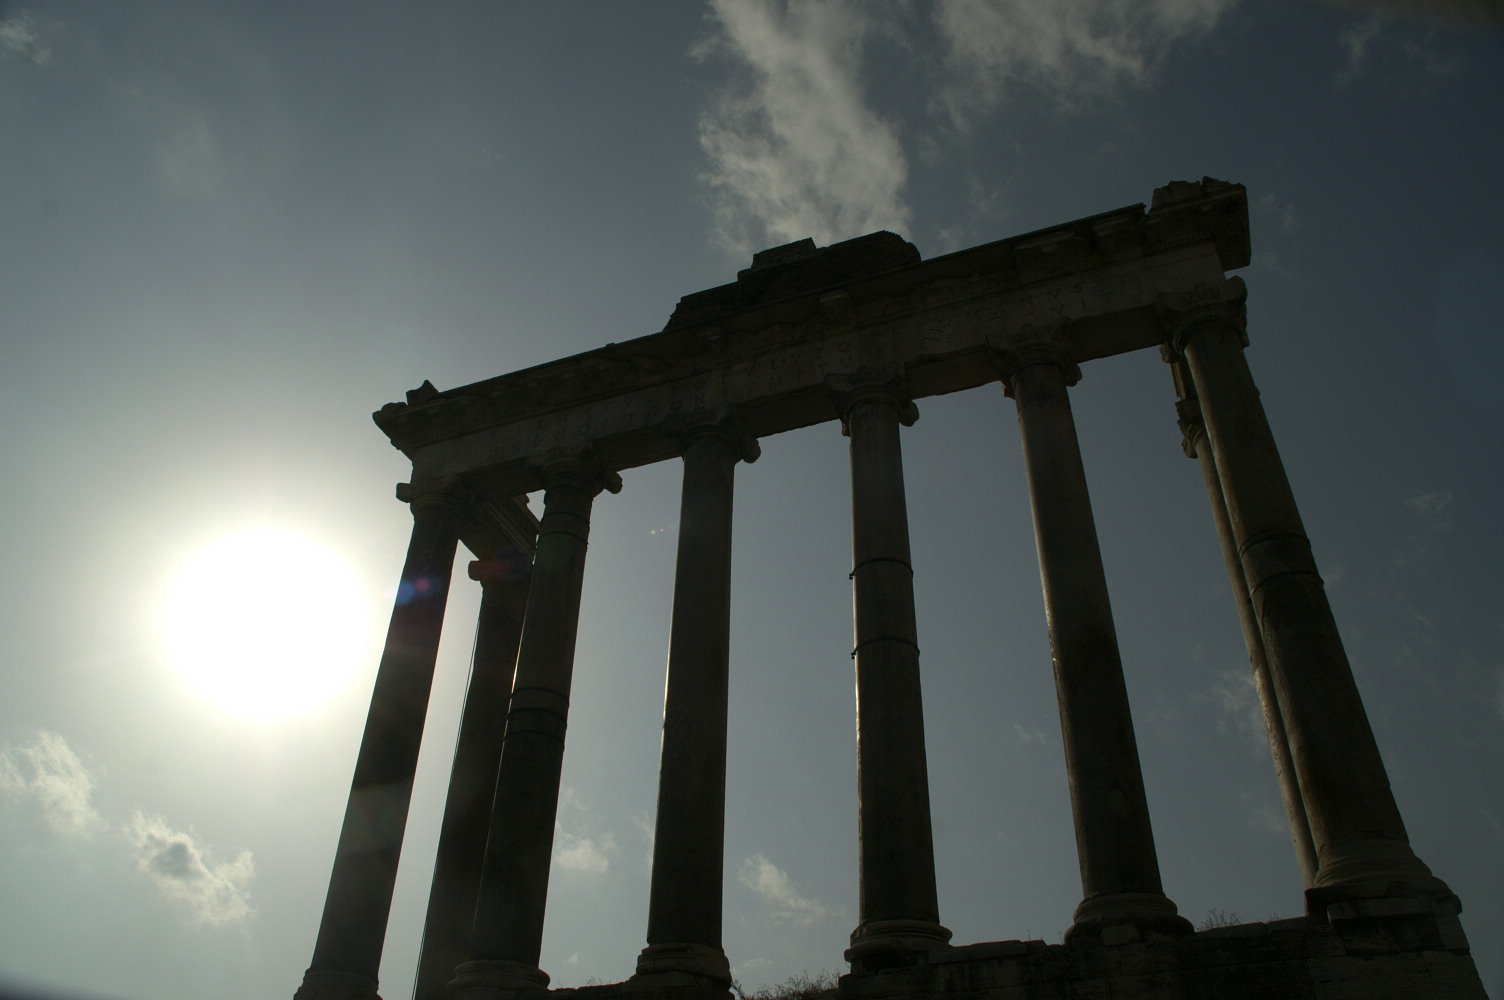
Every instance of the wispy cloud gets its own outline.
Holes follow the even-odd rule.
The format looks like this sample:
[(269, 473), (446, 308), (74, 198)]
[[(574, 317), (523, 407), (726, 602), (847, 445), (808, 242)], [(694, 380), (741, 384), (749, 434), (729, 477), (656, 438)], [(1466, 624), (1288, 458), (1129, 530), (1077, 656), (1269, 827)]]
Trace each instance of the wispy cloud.
[(1279, 198), (1274, 192), (1268, 192), (1261, 197), (1258, 204), (1260, 208), (1271, 215), (1276, 220), (1282, 235), (1292, 235), (1300, 230), (1300, 221), (1298, 213), (1292, 204)]
[(1405, 507), (1420, 520), (1427, 531), (1438, 533), (1443, 533), (1450, 530), (1451, 522), (1447, 512), (1455, 498), (1453, 492), (1449, 490), (1416, 492), (1404, 500)]
[(1217, 681), (1213, 683), (1206, 695), (1220, 711), (1223, 717), (1218, 723), (1218, 729), (1263, 735), (1265, 731), (1256, 689), (1249, 670), (1223, 670)]
[(638, 830), (645, 848), (645, 863), (647, 870), (651, 870), (655, 845), (655, 838), (656, 830), (654, 818), (647, 810), (643, 810), (633, 817), (633, 824)]
[(1420, 28), (1410, 25), (1395, 25), (1388, 9), (1348, 25), (1338, 33), (1338, 45), (1344, 56), (1344, 63), (1334, 79), (1338, 88), (1346, 88), (1376, 64), (1380, 64), (1387, 70), (1400, 70), (1396, 80), (1406, 90), (1423, 90), (1443, 84), (1457, 75), (1461, 65), (1460, 57), (1444, 54), (1437, 48), (1434, 25)]
[(1338, 86), (1347, 86), (1363, 71), (1369, 59), (1371, 45), (1383, 28), (1388, 19), (1382, 15), (1374, 15), (1361, 22), (1349, 25), (1339, 33), (1338, 42), (1346, 57), (1344, 66), (1339, 72), (1336, 79)]
[(610, 867), (609, 854), (616, 852), (615, 838), (609, 832), (598, 840), (572, 834), (556, 828), (554, 847), (554, 857), (561, 869), (579, 874), (596, 875), (604, 874)]
[(1236, 0), (941, 0), (934, 12), (947, 49), (946, 67), (948, 79), (935, 101), (963, 131), (978, 117), (996, 109), (1013, 85), (1025, 84), (1039, 88), (1065, 105), (1074, 105), (1124, 86), (1148, 85), (1167, 53), (1180, 41), (1197, 39), (1210, 31)]
[(1027, 728), (1015, 720), (1013, 727), (1019, 742), (1024, 744), (1035, 743), (1046, 745), (1050, 743), (1049, 735), (1041, 729)]
[(788, 875), (763, 855), (757, 854), (749, 857), (744, 861), (738, 874), (739, 881), (753, 892), (769, 906), (771, 916), (775, 921), (804, 926), (834, 913), (832, 908), (811, 897), (803, 896), (797, 891)]
[(64, 738), (56, 732), (40, 731), (28, 746), (0, 749), (0, 791), (33, 802), (53, 832), (69, 836), (81, 836), (89, 833), (101, 826), (101, 817), (90, 802), (97, 781)]
[(39, 66), (47, 64), (51, 57), (51, 50), (44, 40), (44, 29), (33, 14), (24, 10), (0, 8), (0, 53), (18, 58)]
[(782, 4), (749, 0), (711, 0), (716, 22), (715, 34), (697, 50), (700, 56), (729, 55), (742, 71), (740, 81), (715, 96), (700, 122), (699, 141), (711, 164), (704, 178), (710, 189), (718, 238), (729, 248), (739, 251), (810, 237), (823, 244), (880, 229), (907, 230), (909, 211), (901, 196), (908, 168), (895, 127), (865, 105), (861, 83), (863, 40), (871, 28), (869, 8), (843, 0), (788, 0)]
[(191, 832), (174, 830), (161, 818), (150, 816), (137, 810), (125, 831), (135, 848), (138, 869), (149, 877), (166, 898), (188, 905), (199, 924), (220, 924), (241, 921), (250, 913), (247, 889), (255, 874), (252, 853), (244, 850), (231, 862), (213, 863), (209, 849)]
[[(713, 31), (693, 52), (703, 60), (726, 59), (734, 69), (732, 82), (713, 96), (699, 122), (699, 141), (710, 165), (704, 174), (719, 242), (738, 253), (807, 236), (822, 244), (884, 228), (907, 232), (911, 213), (904, 196), (911, 154), (930, 165), (944, 160), (956, 134), (999, 107), (1015, 84), (1029, 84), (1065, 105), (1079, 105), (1123, 86), (1150, 86), (1164, 58), (1177, 44), (1205, 36), (1237, 0), (946, 0), (930, 5), (864, 5), (851, 0), (711, 0)], [(947, 124), (905, 131), (868, 105), (865, 85), (888, 68), (875, 65), (869, 43), (879, 38), (890, 43), (882, 58), (913, 61), (921, 51), (902, 42), (912, 31), (934, 31), (942, 41), (939, 64), (912, 67), (928, 89), (915, 95)], [(1003, 215), (1003, 190), (975, 184), (972, 214)], [(939, 240), (948, 247), (959, 231), (942, 226)]]

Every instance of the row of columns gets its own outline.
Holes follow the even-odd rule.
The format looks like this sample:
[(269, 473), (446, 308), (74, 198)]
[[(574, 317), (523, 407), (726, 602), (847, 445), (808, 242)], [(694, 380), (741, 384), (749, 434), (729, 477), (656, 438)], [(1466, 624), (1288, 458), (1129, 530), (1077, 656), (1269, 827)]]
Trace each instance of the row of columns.
[[(1411, 852), (1245, 358), (1240, 281), (1161, 302), (1187, 453), (1200, 461), (1250, 655), (1304, 882), (1318, 900), (1379, 882), (1389, 894), (1450, 895)], [(514, 552), (471, 564), (484, 592), (475, 655), (434, 875), (416, 996), (492, 1000), (546, 988), (550, 978), (538, 967), (591, 507), (598, 492), (620, 490), (620, 478), (581, 454), (546, 464), (544, 508), (531, 567)], [(1130, 927), (1128, 936), (1191, 931), (1163, 891), (1105, 577), (1068, 392), (1081, 375), (1071, 358), (1068, 329), (1059, 327), (994, 351), (1003, 388), (1016, 404), (1031, 501), (1083, 890), (1068, 937)], [(847, 956), (857, 974), (921, 961), (951, 936), (939, 922), (900, 432), (917, 414), (897, 371), (833, 377), (827, 382), (850, 444), (860, 849), (860, 913)], [(721, 942), (732, 517), (735, 464), (757, 459), (757, 444), (724, 415), (677, 426), (684, 469), (647, 941), (631, 983), (642, 989), (693, 986), (724, 994), (731, 975)], [(452, 564), (466, 499), (452, 483), (399, 493), (413, 507), (413, 536), (365, 731), (315, 952), (298, 1000), (372, 999)]]

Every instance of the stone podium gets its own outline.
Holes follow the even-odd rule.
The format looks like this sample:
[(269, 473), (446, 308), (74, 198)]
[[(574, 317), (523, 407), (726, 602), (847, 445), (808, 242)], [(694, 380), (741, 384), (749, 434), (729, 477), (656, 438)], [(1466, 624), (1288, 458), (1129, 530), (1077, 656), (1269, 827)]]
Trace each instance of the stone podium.
[[(615, 998), (728, 998), (730, 975), (721, 930), (733, 481), (739, 464), (755, 462), (761, 437), (837, 421), (850, 443), (860, 851), (859, 913), (839, 990), (845, 1000), (915, 997), (1061, 998), (1483, 998), (1452, 891), (1412, 852), (1246, 360), (1243, 280), (1226, 275), (1250, 261), (1245, 189), (1209, 179), (1158, 188), (1149, 207), (1136, 205), (925, 261), (902, 237), (884, 231), (819, 249), (809, 239), (759, 253), (734, 282), (683, 297), (662, 332), (443, 392), (426, 382), (374, 418), (414, 467), (398, 497), (411, 505), (415, 525), (302, 1000), (372, 1000), (455, 547), (464, 542), (483, 595), (472, 675), (446, 803), (416, 989), (418, 999), (504, 1000), (549, 989), (538, 963), (591, 507), (620, 488), (620, 471), (678, 458), (683, 482), (651, 894), (642, 953), (623, 957), (623, 983), (551, 992)], [(998, 383), (1019, 413), (1083, 890), (1064, 944), (1025, 940), (953, 945), (937, 901), (901, 440), (921, 398)], [(1092, 360), (1151, 348), (1168, 362), (1185, 453), (1199, 461), (1245, 640), (1305, 891), (1304, 917), (1195, 932), (1163, 890), (1112, 613), (1069, 397)], [(524, 497), (543, 491), (543, 517), (533, 519)]]

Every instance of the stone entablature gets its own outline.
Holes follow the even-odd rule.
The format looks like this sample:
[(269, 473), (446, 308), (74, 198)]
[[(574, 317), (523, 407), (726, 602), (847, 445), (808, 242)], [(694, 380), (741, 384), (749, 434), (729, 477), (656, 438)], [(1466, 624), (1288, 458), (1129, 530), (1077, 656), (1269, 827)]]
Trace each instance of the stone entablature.
[[(827, 377), (868, 371), (901, 372), (911, 399), (973, 388), (997, 380), (994, 351), (1066, 321), (1063, 342), (1077, 363), (1161, 344), (1160, 297), (1204, 286), (1217, 296), (1225, 271), (1247, 266), (1249, 250), (1246, 194), (1242, 186), (1207, 180), (1160, 189), (1150, 210), (1138, 205), (921, 262), (912, 246), (892, 233), (878, 233), (816, 251), (799, 247), (785, 262), (744, 270), (740, 282), (685, 297), (675, 315), (690, 313), (694, 322), (674, 321), (662, 332), (447, 391), (426, 384), (373, 415), (378, 425), (413, 462), (415, 481), (460, 475), (489, 494), (533, 493), (541, 488), (541, 455), (590, 447), (602, 463), (618, 471), (673, 458), (680, 452), (667, 420), (692, 414), (734, 412), (738, 426), (758, 438), (834, 419), (836, 405), (826, 387)], [(779, 292), (801, 288), (800, 270), (824, 278), (902, 260), (916, 261), (778, 298)], [(842, 267), (825, 267), (829, 257), (846, 258)]]

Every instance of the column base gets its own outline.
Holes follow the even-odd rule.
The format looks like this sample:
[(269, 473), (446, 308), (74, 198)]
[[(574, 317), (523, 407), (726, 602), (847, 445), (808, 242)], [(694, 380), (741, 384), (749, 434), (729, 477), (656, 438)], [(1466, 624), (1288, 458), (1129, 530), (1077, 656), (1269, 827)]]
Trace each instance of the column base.
[(851, 966), (852, 973), (857, 975), (924, 963), (932, 951), (949, 947), (951, 931), (937, 923), (914, 920), (866, 921), (851, 934), (851, 947), (845, 951), (844, 956)]
[(294, 1000), (381, 1000), (377, 991), (378, 985), (375, 980), (360, 974), (332, 971), (320, 971), (311, 969), (306, 971), (302, 983), (294, 995)]
[(640, 954), (637, 962), (636, 973), (628, 983), (652, 981), (652, 985), (692, 985), (682, 977), (690, 977), (695, 981), (710, 981), (722, 986), (729, 986), (732, 979), (728, 960), (721, 948), (694, 943), (649, 944)]
[(1428, 867), (1403, 842), (1385, 839), (1342, 843), (1340, 847), (1329, 847), (1320, 859), (1313, 887), (1319, 889), (1375, 883), (1413, 883), (1417, 888), (1429, 884), (1434, 889), (1420, 893), (1427, 895), (1450, 894), (1444, 883), (1434, 877)]
[(1419, 879), (1378, 880), (1312, 887), (1305, 892), (1308, 916), (1325, 916), (1330, 920), (1344, 919), (1363, 914), (1386, 915), (1390, 913), (1431, 912), (1454, 915), (1461, 912), (1461, 901), (1441, 879), (1430, 876)]
[(1190, 922), (1178, 914), (1175, 904), (1163, 894), (1126, 892), (1100, 895), (1083, 901), (1073, 913), (1073, 925), (1065, 933), (1065, 942), (1087, 935), (1097, 938), (1105, 945), (1125, 944), (1152, 936), (1181, 937), (1195, 932)]
[(455, 977), (446, 987), (453, 1000), (511, 1000), (524, 994), (546, 991), (551, 979), (546, 972), (523, 963), (504, 960), (477, 960), (463, 963), (457, 967)]

